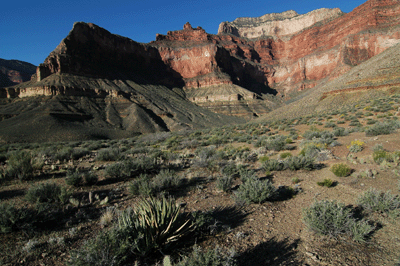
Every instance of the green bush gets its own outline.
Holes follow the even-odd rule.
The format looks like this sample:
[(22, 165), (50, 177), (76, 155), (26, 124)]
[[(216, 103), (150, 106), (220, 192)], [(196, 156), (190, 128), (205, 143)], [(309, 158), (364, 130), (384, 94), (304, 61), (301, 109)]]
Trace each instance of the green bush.
[(130, 249), (132, 253), (138, 256), (144, 257), (156, 250), (167, 246), (172, 243), (177, 241), (184, 236), (194, 230), (194, 225), (188, 215), (180, 213), (180, 208), (173, 199), (167, 198), (156, 199), (152, 198), (148, 199), (143, 199), (138, 202), (133, 210), (129, 208), (118, 215), (118, 228), (129, 241), (132, 245)]
[(337, 127), (336, 123), (333, 121), (329, 121), (323, 126), (326, 128), (333, 128)]
[(219, 247), (210, 249), (204, 252), (202, 249), (195, 245), (193, 252), (187, 257), (186, 257), (174, 266), (228, 266), (232, 266), (237, 265), (234, 251), (227, 254), (223, 252)]
[(339, 164), (335, 164), (331, 167), (330, 171), (336, 175), (336, 176), (341, 177), (345, 177), (351, 174), (352, 169), (346, 164), (345, 163), (341, 163)]
[(400, 209), (400, 198), (396, 195), (391, 194), (389, 191), (385, 192), (380, 191), (375, 189), (369, 189), (360, 195), (357, 200), (357, 204), (361, 206), (364, 209), (368, 211), (379, 212), (384, 213), (388, 213), (395, 210)]
[(82, 185), (83, 178), (82, 173), (81, 173), (78, 171), (69, 171), (65, 179), (66, 184), (72, 186), (77, 187), (81, 185)]
[(85, 172), (83, 175), (84, 180), (86, 185), (91, 186), (97, 183), (98, 181), (98, 177), (95, 173), (91, 172)]
[(56, 160), (65, 161), (70, 160), (72, 158), (73, 148), (69, 147), (66, 147), (59, 149), (53, 154), (53, 158)]
[(334, 181), (333, 181), (330, 179), (324, 179), (324, 181), (318, 182), (317, 181), (317, 185), (322, 186), (328, 187), (328, 188), (333, 186), (334, 185)]
[(332, 132), (328, 131), (307, 131), (303, 134), (303, 138), (307, 139), (305, 140), (310, 140), (317, 144), (329, 145), (335, 141), (334, 139), (334, 135)]
[(151, 178), (147, 175), (145, 174), (141, 174), (138, 178), (134, 180), (128, 185), (128, 189), (129, 193), (135, 196), (139, 195), (148, 196), (152, 195), (155, 192), (151, 182)]
[(310, 207), (303, 209), (302, 214), (303, 221), (309, 230), (321, 235), (337, 238), (344, 235), (352, 237), (354, 241), (360, 242), (364, 242), (366, 237), (373, 229), (373, 227), (369, 225), (367, 221), (363, 220), (356, 220), (353, 216), (353, 211), (351, 208), (347, 208), (344, 204), (333, 201), (321, 200), (323, 201), (315, 201)]
[(248, 204), (253, 203), (261, 203), (271, 198), (276, 195), (276, 189), (270, 180), (261, 180), (253, 178), (243, 183), (238, 189), (236, 195), (237, 200), (244, 202)]
[(51, 182), (45, 183), (40, 183), (30, 187), (26, 193), (25, 198), (28, 201), (32, 203), (51, 203), (62, 204), (66, 203), (70, 196), (70, 194), (66, 188), (59, 185)]
[(282, 159), (285, 159), (289, 157), (294, 156), (289, 152), (285, 152), (283, 153), (282, 153), (278, 156)]
[(66, 184), (72, 186), (77, 187), (83, 185), (83, 181), (86, 183), (84, 184), (89, 186), (93, 185), (98, 182), (98, 177), (95, 173), (91, 172), (81, 172), (77, 170), (75, 171), (68, 171), (67, 175), (65, 179)]
[(216, 181), (216, 185), (217, 189), (221, 190), (225, 192), (229, 192), (230, 191), (233, 184), (233, 177), (231, 176), (221, 176), (223, 177), (218, 177)]
[(117, 161), (120, 157), (120, 150), (115, 148), (102, 148), (104, 149), (100, 149), (97, 154), (95, 159), (98, 161)]
[(157, 159), (153, 157), (141, 156), (141, 157), (130, 160), (128, 160), (124, 161), (125, 169), (125, 173), (128, 177), (129, 176), (148, 173), (155, 173), (159, 171), (160, 166), (157, 162)]
[(226, 176), (230, 176), (232, 177), (238, 174), (238, 170), (236, 164), (234, 163), (228, 163), (228, 164), (221, 168), (221, 173)]
[(91, 153), (90, 152), (88, 149), (84, 148), (77, 148), (73, 149), (73, 150), (71, 154), (71, 158), (75, 160), (77, 160)]
[(129, 243), (128, 239), (123, 235), (121, 231), (117, 230), (115, 227), (110, 230), (106, 231), (102, 231), (94, 238), (88, 240), (84, 242), (82, 246), (77, 250), (71, 251), (70, 259), (67, 263), (67, 265), (74, 266), (104, 266), (108, 265), (113, 266), (123, 265), (123, 264), (127, 259), (129, 252), (130, 248), (132, 248), (132, 243)]
[(32, 156), (31, 153), (25, 151), (21, 151), (19, 152), (15, 152), (10, 155), (7, 166), (6, 172), (6, 176), (13, 178), (17, 178), (20, 180), (27, 180), (32, 178), (35, 168), (41, 168), (41, 165), (39, 165), (35, 166), (35, 160)]
[(113, 178), (121, 178), (126, 176), (126, 165), (122, 162), (118, 162), (106, 166), (105, 170), (106, 176)]
[(287, 158), (284, 163), (285, 167), (293, 171), (300, 170), (300, 169), (311, 170), (314, 168), (314, 159), (313, 157), (303, 156), (294, 156)]
[(270, 160), (265, 161), (262, 165), (263, 170), (268, 172), (275, 171), (283, 171), (285, 168), (285, 164), (279, 161), (274, 159), (270, 159)]
[(373, 152), (373, 159), (377, 164), (381, 164), (384, 161), (391, 161), (392, 157), (390, 153), (382, 149), (383, 150), (377, 150)]
[(240, 170), (239, 168), (239, 175), (242, 182), (246, 182), (248, 180), (252, 179), (256, 179), (257, 177), (256, 172), (254, 170), (245, 168), (241, 168)]
[(280, 151), (285, 149), (287, 144), (286, 141), (287, 137), (278, 135), (278, 136), (268, 138), (266, 142), (266, 148), (269, 150)]
[(152, 186), (154, 191), (159, 192), (167, 190), (175, 189), (182, 185), (184, 181), (183, 179), (178, 176), (177, 175), (174, 171), (170, 170), (166, 169), (168, 170), (161, 170), (160, 173), (155, 176), (152, 180)]
[(326, 145), (321, 143), (317, 143), (313, 141), (303, 141), (301, 144), (302, 149), (299, 154), (301, 156), (303, 156), (313, 158), (317, 156), (321, 151), (326, 149)]
[(370, 127), (368, 127), (365, 131), (366, 136), (370, 136), (387, 135), (392, 133), (398, 128), (398, 124), (397, 123), (385, 122), (379, 122)]
[(10, 204), (6, 202), (0, 202), (0, 232), (3, 233), (8, 233), (12, 231), (16, 228), (17, 224), (21, 219), (21, 212), (11, 204)]

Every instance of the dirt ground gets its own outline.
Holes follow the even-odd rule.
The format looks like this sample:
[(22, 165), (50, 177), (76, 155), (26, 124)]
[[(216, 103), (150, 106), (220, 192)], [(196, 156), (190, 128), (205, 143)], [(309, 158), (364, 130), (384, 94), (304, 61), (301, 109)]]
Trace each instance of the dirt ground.
[[(210, 174), (201, 169), (190, 168), (179, 172), (180, 176), (203, 178), (204, 182), (197, 184), (191, 188), (175, 194), (176, 199), (183, 207), (183, 211), (212, 211), (217, 218), (215, 222), (215, 231), (208, 236), (195, 240), (200, 246), (207, 247), (221, 246), (227, 250), (234, 248), (240, 265), (395, 265), (400, 257), (400, 220), (384, 214), (371, 214), (367, 217), (376, 228), (366, 242), (359, 244), (345, 237), (338, 240), (316, 235), (307, 230), (302, 220), (302, 209), (309, 206), (316, 200), (330, 199), (355, 206), (357, 198), (363, 191), (373, 188), (383, 191), (390, 191), (397, 195), (399, 191), (399, 178), (394, 171), (399, 167), (395, 165), (383, 167), (374, 162), (372, 158), (373, 147), (377, 144), (382, 144), (384, 148), (390, 152), (400, 150), (399, 133), (372, 137), (368, 137), (362, 132), (356, 132), (336, 139), (342, 145), (328, 148), (332, 153), (331, 159), (320, 162), (320, 168), (312, 171), (308, 170), (272, 172), (270, 178), (276, 187), (286, 186), (295, 188), (300, 191), (293, 197), (285, 200), (265, 202), (261, 204), (237, 205), (232, 196), (242, 181), (236, 179), (231, 193), (220, 192), (215, 186), (215, 178), (209, 178)], [(100, 230), (104, 230), (99, 223), (100, 216), (106, 208), (112, 206), (121, 209), (132, 206), (137, 199), (127, 192), (127, 181), (106, 182), (104, 178), (100, 177), (100, 182), (92, 187), (82, 187), (74, 190), (75, 195), (79, 195), (83, 200), (88, 200), (89, 191), (103, 199), (107, 196), (111, 199), (106, 205), (90, 205), (77, 207), (65, 206), (72, 216), (59, 222), (61, 227), (53, 231), (31, 232), (20, 231), (1, 235), (0, 247), (3, 265), (64, 265), (68, 259), (70, 250), (77, 248), (87, 239), (96, 235)], [(32, 182), (20, 182), (14, 181), (0, 187), (0, 200), (14, 202), (17, 207), (30, 206), (23, 198), (26, 191)], [(337, 177), (329, 170), (333, 164), (345, 162), (353, 169), (352, 175), (345, 177)], [(363, 151), (349, 156), (348, 146), (354, 139), (365, 142)], [(21, 251), (33, 237), (43, 245), (35, 251), (29, 253)], [(65, 184), (62, 171), (50, 171), (51, 180), (61, 184)], [(74, 162), (75, 166), (86, 167), (94, 164), (103, 169), (105, 163), (97, 162), (81, 161)], [(334, 186), (329, 188), (316, 185), (327, 177), (336, 182)], [(259, 161), (250, 166), (256, 170), (260, 178), (265, 176)], [(50, 238), (64, 237), (64, 243), (52, 245), (47, 244)], [(301, 125), (293, 127), (301, 134), (310, 127)], [(359, 174), (368, 171), (377, 171), (373, 177), (363, 177)], [(291, 145), (298, 147), (302, 137)], [(273, 153), (270, 158), (277, 158), (279, 153)], [(292, 183), (294, 178), (300, 179), (297, 184)], [(299, 152), (298, 148), (290, 152), (294, 154)], [(61, 164), (57, 167), (68, 167)]]

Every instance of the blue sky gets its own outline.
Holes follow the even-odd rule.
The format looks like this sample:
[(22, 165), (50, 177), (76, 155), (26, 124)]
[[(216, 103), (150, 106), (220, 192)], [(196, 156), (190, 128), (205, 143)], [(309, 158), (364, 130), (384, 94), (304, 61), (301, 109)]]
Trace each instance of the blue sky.
[(127, 37), (135, 41), (147, 43), (155, 39), (156, 33), (165, 34), (169, 31), (182, 29), (185, 22), (190, 22), (193, 27), (201, 26), (209, 33), (216, 34), (220, 22), (233, 20), (238, 17), (257, 17), (269, 13), (278, 13), (289, 10), (294, 10), (301, 14), (323, 7), (330, 8), (337, 7), (347, 13), (367, 0), (338, 0), (334, 1), (314, 0), (308, 1), (288, 0), (284, 1), (268, 0), (250, 0), (246, 1), (232, 0), (227, 1), (205, 0), (190, 1), (176, 0), (116, 0), (112, 1), (96, 0), (69, 0), (65, 1), (49, 0), (25, 1), (15, 0), (0, 4), (0, 59), (15, 59), (29, 62), (37, 65), (43, 62), (47, 56), (71, 30), (74, 22), (78, 21), (91, 22), (106, 29), (112, 33)]

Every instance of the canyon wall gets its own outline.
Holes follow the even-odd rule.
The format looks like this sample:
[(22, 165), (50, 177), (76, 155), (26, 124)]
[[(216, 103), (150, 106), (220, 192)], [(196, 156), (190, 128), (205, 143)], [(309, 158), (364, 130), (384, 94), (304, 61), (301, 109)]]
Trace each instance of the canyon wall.
[(234, 114), (234, 111), (224, 111), (216, 105), (226, 106), (225, 110), (241, 108), (237, 113), (249, 116), (264, 114), (274, 106), (266, 95), (276, 95), (288, 98), (302, 90), (309, 89), (321, 83), (338, 77), (352, 68), (400, 42), (400, 3), (395, 0), (370, 0), (346, 15), (338, 9), (321, 9), (300, 15), (293, 11), (276, 14), (268, 14), (259, 18), (239, 18), (232, 22), (225, 22), (220, 25), (218, 35), (208, 34), (202, 27), (193, 28), (189, 23), (185, 24), (182, 30), (170, 31), (165, 35), (157, 34), (154, 42), (142, 44), (121, 36), (115, 35), (91, 23), (76, 22), (71, 31), (37, 69), (32, 82), (22, 87), (0, 91), (1, 97), (25, 97), (37, 95), (85, 95), (89, 92), (100, 97), (116, 97), (126, 92), (124, 84), (110, 90), (101, 85), (96, 89), (87, 90), (84, 81), (68, 83), (69, 87), (48, 84), (47, 78), (55, 74), (63, 78), (63, 74), (108, 80), (131, 80), (141, 84), (163, 85), (169, 88), (183, 88), (186, 99), (218, 112)]
[(306, 14), (300, 15), (294, 11), (288, 11), (281, 13), (267, 14), (263, 16), (254, 18), (238, 18), (231, 22), (223, 22), (219, 25), (218, 34), (227, 33), (246, 38), (262, 38), (275, 36), (280, 37), (295, 34), (321, 21), (332, 20), (342, 15), (343, 13), (339, 8), (331, 9), (322, 8), (317, 10), (312, 11)]

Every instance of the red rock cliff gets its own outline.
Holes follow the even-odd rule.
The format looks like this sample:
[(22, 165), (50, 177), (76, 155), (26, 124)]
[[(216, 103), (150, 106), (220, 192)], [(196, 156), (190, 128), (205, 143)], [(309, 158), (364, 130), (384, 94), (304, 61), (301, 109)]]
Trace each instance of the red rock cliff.
[[(268, 37), (261, 35), (254, 39), (242, 38), (239, 31), (228, 27), (221, 27), (218, 35), (207, 34), (201, 27), (194, 28), (187, 22), (182, 30), (168, 32), (166, 35), (157, 34), (156, 41), (146, 44), (141, 44), (120, 36), (115, 35), (91, 23), (76, 23), (69, 34), (37, 69), (36, 79), (40, 81), (53, 73), (66, 73), (75, 75), (113, 79), (122, 78), (150, 83), (201, 89), (213, 86), (239, 86), (259, 96), (270, 93), (288, 95), (292, 92), (313, 87), (323, 80), (335, 78), (354, 66), (378, 54), (400, 41), (400, 3), (395, 0), (370, 0), (346, 15), (337, 10), (322, 9), (302, 16), (292, 12), (264, 16), (257, 20), (277, 27), (283, 23), (289, 26), (301, 20), (303, 24), (286, 34), (282, 30), (268, 31), (276, 35)], [(247, 22), (253, 19), (237, 20), (242, 25), (246, 24), (248, 37), (250, 32), (255, 32)]]

